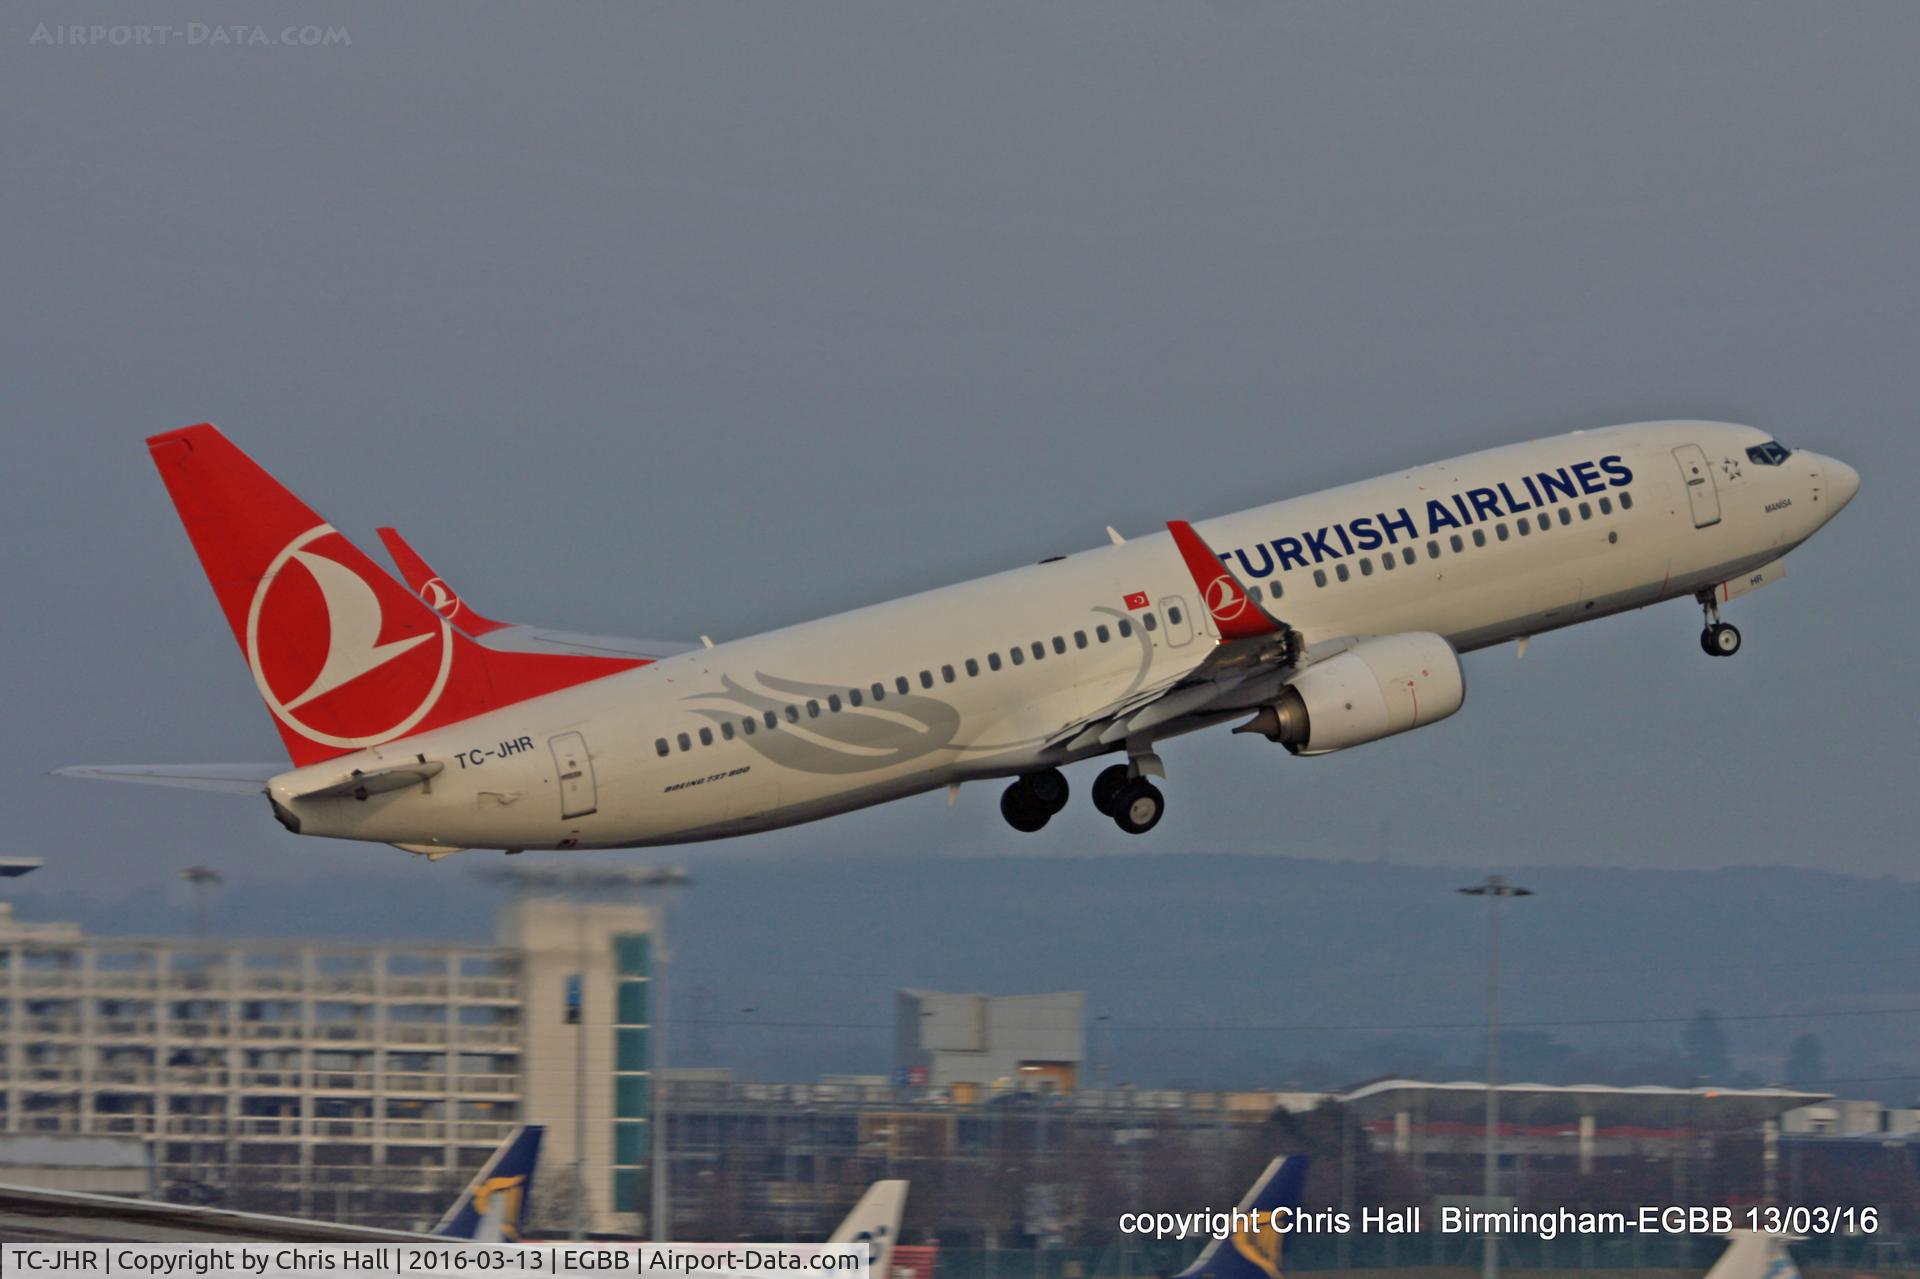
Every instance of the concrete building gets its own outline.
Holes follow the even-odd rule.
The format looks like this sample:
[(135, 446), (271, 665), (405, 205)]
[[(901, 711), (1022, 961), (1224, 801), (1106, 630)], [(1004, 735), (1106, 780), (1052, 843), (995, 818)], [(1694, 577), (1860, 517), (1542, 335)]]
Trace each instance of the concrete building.
[(1013, 1088), (1031, 1091), (1070, 1091), (1078, 1085), (1085, 1056), (1085, 994), (1078, 992), (1016, 996), (995, 996), (902, 989), (896, 995), (895, 1070), (900, 1082), (936, 1088)]
[(495, 945), (389, 944), (94, 938), (70, 926), (21, 925), (0, 908), (0, 1134), (138, 1138), (150, 1147), (158, 1192), (167, 1199), (407, 1229), (433, 1220), (516, 1122), (546, 1124), (545, 1208), (570, 1214), (576, 1166), (585, 1185), (590, 1229), (631, 1233), (642, 1229), (648, 1154), (653, 911), (637, 904), (534, 898), (503, 909)]

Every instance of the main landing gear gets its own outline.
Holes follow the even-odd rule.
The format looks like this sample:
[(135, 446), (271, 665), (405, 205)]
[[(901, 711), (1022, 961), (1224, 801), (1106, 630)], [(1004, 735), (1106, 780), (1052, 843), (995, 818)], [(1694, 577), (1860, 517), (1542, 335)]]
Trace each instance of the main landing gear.
[(1065, 808), (1069, 794), (1067, 779), (1057, 768), (1021, 776), (1006, 789), (1001, 798), (1001, 810), (1004, 818), (1015, 829), (1024, 833), (1033, 833), (1043, 828), (1051, 818)]
[(1097, 810), (1113, 819), (1123, 832), (1143, 835), (1157, 825), (1164, 812), (1164, 797), (1161, 791), (1137, 771), (1136, 764), (1114, 764), (1098, 774), (1093, 784), (1091, 798)]
[(1700, 597), (1705, 624), (1700, 639), (1701, 647), (1709, 656), (1722, 657), (1732, 656), (1739, 651), (1741, 644), (1741, 633), (1732, 625), (1720, 621), (1717, 603), (1710, 592)]

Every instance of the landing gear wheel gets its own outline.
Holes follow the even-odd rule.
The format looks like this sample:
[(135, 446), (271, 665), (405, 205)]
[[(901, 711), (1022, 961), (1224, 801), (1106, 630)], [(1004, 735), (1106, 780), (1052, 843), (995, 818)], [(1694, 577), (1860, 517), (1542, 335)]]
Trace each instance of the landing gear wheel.
[(1122, 831), (1131, 834), (1143, 834), (1154, 828), (1164, 813), (1164, 797), (1158, 788), (1144, 778), (1137, 778), (1127, 783), (1114, 798), (1111, 815)]
[(1701, 636), (1702, 649), (1710, 656), (1722, 657), (1731, 656), (1738, 652), (1742, 643), (1740, 633), (1732, 624), (1714, 623), (1704, 629)]
[(1017, 784), (1024, 787), (1030, 804), (1051, 816), (1057, 814), (1066, 807), (1070, 793), (1069, 784), (1064, 774), (1057, 769), (1050, 769), (1026, 775)]
[(1101, 771), (1094, 780), (1090, 793), (1093, 804), (1102, 815), (1113, 816), (1116, 797), (1132, 778), (1128, 764), (1115, 764)]
[(1003, 817), (1014, 829), (1023, 833), (1033, 833), (1042, 829), (1051, 818), (1053, 813), (1034, 804), (1023, 779), (1015, 782), (1004, 791), (999, 804)]

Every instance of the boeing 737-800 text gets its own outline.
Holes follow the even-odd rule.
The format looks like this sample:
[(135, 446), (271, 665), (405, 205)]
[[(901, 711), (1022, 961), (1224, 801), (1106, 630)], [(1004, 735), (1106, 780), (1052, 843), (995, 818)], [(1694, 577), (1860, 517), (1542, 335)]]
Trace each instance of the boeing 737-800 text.
[(1848, 504), (1860, 482), (1853, 468), (1737, 425), (1679, 420), (1609, 427), (1502, 447), (1130, 540), (749, 638), (696, 645), (578, 635), (483, 618), (390, 529), (381, 532), (409, 584), (400, 584), (208, 424), (157, 435), (148, 444), (293, 764), (77, 767), (68, 774), (266, 794), (280, 823), (296, 833), (381, 841), (433, 857), (466, 848), (613, 848), (701, 841), (788, 826), (964, 782), (1011, 777), (1000, 807), (1015, 828), (1036, 831), (1068, 802), (1064, 766), (1102, 754), (1123, 757), (1092, 780), (1092, 802), (1128, 833), (1149, 831), (1163, 813), (1159, 741), (1230, 720), (1302, 756), (1344, 749), (1445, 719), (1463, 704), (1460, 653), (1675, 598), (1699, 600), (1708, 654), (1730, 656), (1741, 642), (1719, 605), (1783, 575), (1782, 559)]

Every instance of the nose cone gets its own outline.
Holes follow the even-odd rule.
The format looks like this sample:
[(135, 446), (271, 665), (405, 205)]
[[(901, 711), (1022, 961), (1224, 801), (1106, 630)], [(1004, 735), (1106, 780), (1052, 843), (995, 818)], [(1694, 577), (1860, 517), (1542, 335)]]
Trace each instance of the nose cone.
[(1822, 465), (1828, 500), (1831, 504), (1827, 513), (1829, 518), (1836, 514), (1852, 500), (1858, 491), (1860, 483), (1860, 476), (1856, 469), (1835, 458), (1823, 456)]

